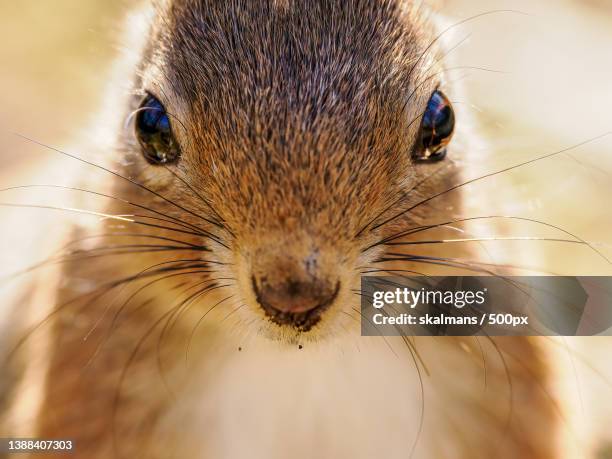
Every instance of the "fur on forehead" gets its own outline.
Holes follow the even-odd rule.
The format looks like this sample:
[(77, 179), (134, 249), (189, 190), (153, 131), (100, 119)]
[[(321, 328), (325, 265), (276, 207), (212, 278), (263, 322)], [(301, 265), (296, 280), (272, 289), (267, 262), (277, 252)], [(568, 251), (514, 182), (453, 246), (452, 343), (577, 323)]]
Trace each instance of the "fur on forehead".
[[(291, 0), (222, 1), (202, 0), (168, 0), (158, 5), (158, 18), (154, 27), (156, 49), (149, 50), (149, 63), (158, 85), (166, 86), (163, 94), (176, 113), (193, 115), (202, 120), (231, 124), (240, 113), (251, 118), (257, 108), (284, 121), (286, 113), (299, 114), (300, 127), (311, 125), (325, 117), (350, 121), (353, 132), (372, 128), (407, 109), (421, 110), (426, 100), (419, 100), (438, 80), (436, 75), (423, 81), (424, 74), (432, 69), (434, 55), (428, 47), (435, 35), (434, 28), (427, 23), (429, 14), (420, 3), (402, 0), (315, 0), (306, 2)], [(221, 120), (219, 114), (230, 112), (234, 120)], [(270, 102), (262, 108), (262, 101)]]
[[(180, 166), (201, 191), (220, 206), (225, 218), (241, 218), (236, 227), (258, 227), (262, 221), (286, 221), (284, 213), (311, 215), (308, 209), (325, 204), (330, 209), (346, 208), (362, 199), (374, 213), (386, 201), (396, 195), (411, 175), (411, 151), (417, 141), (421, 117), (426, 104), (439, 79), (435, 61), (435, 29), (429, 25), (427, 12), (403, 0), (313, 0), (308, 2), (288, 0), (171, 0), (159, 5), (152, 31), (151, 48), (146, 51), (142, 69), (143, 85), (159, 97), (168, 111), (181, 120), (174, 130), (184, 153)], [(341, 217), (330, 210), (327, 226), (338, 227), (332, 219)], [(361, 222), (355, 221), (341, 226), (348, 232)], [(323, 221), (321, 210), (316, 219)]]

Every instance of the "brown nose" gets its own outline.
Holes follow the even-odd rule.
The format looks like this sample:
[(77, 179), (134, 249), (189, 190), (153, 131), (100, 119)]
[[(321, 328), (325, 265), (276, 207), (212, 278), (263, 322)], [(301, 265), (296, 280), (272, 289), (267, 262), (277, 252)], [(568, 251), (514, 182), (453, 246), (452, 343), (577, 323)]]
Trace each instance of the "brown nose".
[(331, 305), (337, 295), (340, 284), (336, 278), (330, 279), (328, 275), (323, 275), (317, 267), (311, 256), (307, 260), (300, 262), (284, 261), (269, 267), (267, 272), (261, 267), (255, 270), (252, 279), (253, 286), (258, 302), (268, 316), (275, 322), (282, 325), (292, 325), (304, 331), (308, 330), (319, 321), (321, 313)]

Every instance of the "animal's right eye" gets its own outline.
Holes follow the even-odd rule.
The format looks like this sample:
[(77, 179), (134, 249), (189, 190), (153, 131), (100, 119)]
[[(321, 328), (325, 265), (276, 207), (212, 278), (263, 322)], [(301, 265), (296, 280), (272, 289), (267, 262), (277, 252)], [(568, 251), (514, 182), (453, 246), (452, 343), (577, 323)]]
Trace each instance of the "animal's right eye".
[(455, 123), (455, 117), (453, 108), (448, 98), (441, 91), (435, 90), (430, 98), (423, 116), (421, 128), (421, 143), (416, 160), (439, 160), (444, 158), (446, 154), (446, 148), (453, 136)]
[(152, 164), (167, 164), (177, 161), (180, 155), (180, 148), (174, 137), (168, 114), (160, 101), (155, 97), (149, 94), (143, 99), (137, 113), (135, 123), (135, 132), (145, 158)]

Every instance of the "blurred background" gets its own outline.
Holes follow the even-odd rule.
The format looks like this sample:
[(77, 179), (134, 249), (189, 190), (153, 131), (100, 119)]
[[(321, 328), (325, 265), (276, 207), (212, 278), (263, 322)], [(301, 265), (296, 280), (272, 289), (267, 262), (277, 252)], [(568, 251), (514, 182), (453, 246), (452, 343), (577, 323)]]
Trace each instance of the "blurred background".
[[(519, 215), (557, 225), (589, 242), (606, 256), (612, 259), (612, 136), (599, 137), (612, 130), (612, 2), (608, 0), (544, 0), (536, 2), (525, 0), (443, 0), (439, 6), (451, 24), (473, 17), (452, 30), (451, 44), (458, 44), (452, 51), (451, 79), (463, 82), (468, 91), (454, 104), (463, 104), (477, 117), (476, 133), (487, 142), (486, 155), (473, 170), (489, 172), (579, 144), (563, 154), (472, 184), (466, 214)], [(85, 134), (83, 130), (102, 103), (109, 63), (119, 53), (125, 15), (135, 3), (125, 0), (23, 0), (18, 2), (0, 0), (0, 123), (5, 128), (63, 149)], [(568, 356), (575, 371), (571, 381), (581, 422), (574, 428), (609, 435), (612, 406), (612, 366), (609, 339), (571, 340)], [(584, 245), (525, 242), (520, 244), (487, 243), (487, 250), (497, 263), (516, 258), (517, 249), (528, 255), (523, 262), (546, 272), (573, 275), (612, 275), (610, 263)], [(2, 134), (0, 141), (1, 152), (0, 187), (38, 182), (31, 177), (47, 177), (58, 157), (33, 145)], [(517, 236), (567, 237), (538, 225), (507, 225), (499, 231)], [(485, 237), (490, 230), (475, 223), (469, 231)], [(2, 259), (3, 268), (13, 266), (12, 260)], [(599, 457), (612, 457), (612, 452), (601, 452)]]

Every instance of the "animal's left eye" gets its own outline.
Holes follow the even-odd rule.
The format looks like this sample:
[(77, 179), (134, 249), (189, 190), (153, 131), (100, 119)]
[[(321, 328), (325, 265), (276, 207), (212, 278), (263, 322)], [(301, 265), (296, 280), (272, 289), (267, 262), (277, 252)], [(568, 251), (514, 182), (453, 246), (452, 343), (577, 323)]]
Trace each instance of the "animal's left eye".
[(149, 93), (143, 100), (137, 112), (135, 123), (136, 136), (141, 146), (143, 155), (151, 164), (166, 164), (178, 160), (180, 153), (179, 145), (174, 138), (168, 114), (160, 101)]
[(436, 89), (433, 93), (428, 103), (422, 120), (420, 138), (421, 142), (416, 157), (417, 160), (439, 160), (444, 158), (446, 154), (446, 148), (450, 141), (454, 132), (455, 120), (454, 111), (450, 102), (446, 96), (440, 91)]

